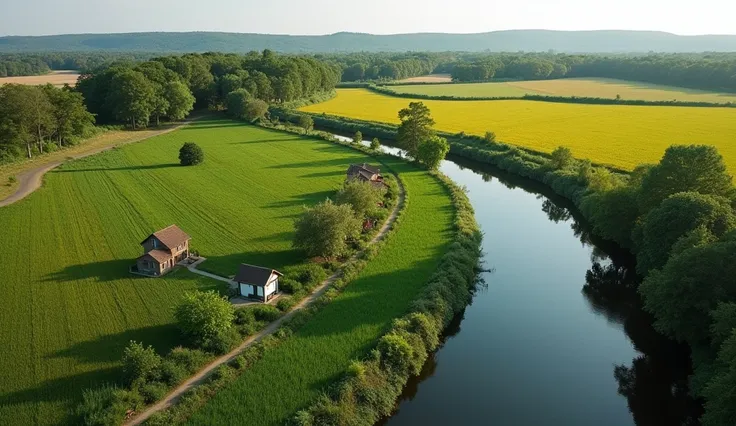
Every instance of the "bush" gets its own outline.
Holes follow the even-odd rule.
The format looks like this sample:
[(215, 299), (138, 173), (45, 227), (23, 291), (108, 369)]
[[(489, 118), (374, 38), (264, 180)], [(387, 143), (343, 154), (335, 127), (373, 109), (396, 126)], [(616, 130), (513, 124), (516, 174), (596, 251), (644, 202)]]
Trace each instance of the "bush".
[(282, 277), (279, 281), (279, 286), (280, 290), (289, 293), (293, 294), (302, 290), (302, 285), (299, 281), (286, 277)]
[(564, 169), (569, 167), (574, 163), (574, 158), (570, 149), (569, 148), (560, 146), (554, 150), (551, 154), (551, 158), (552, 164), (555, 169)]
[(383, 197), (382, 191), (374, 187), (371, 183), (355, 179), (347, 181), (336, 195), (335, 200), (338, 205), (350, 205), (357, 218), (363, 219), (372, 212), (378, 209), (378, 205), (381, 201)]
[(362, 142), (363, 138), (362, 132), (358, 131), (356, 131), (353, 137), (353, 143), (359, 144)]
[(179, 328), (192, 345), (205, 349), (210, 349), (214, 347), (222, 348), (223, 343), (227, 340), (228, 331), (232, 328), (234, 316), (234, 309), (231, 303), (214, 291), (200, 292), (186, 293), (175, 310), (175, 317)]
[(306, 132), (310, 131), (312, 130), (314, 126), (314, 122), (311, 116), (303, 114), (299, 117), (298, 125)]
[(287, 296), (284, 296), (280, 297), (276, 305), (277, 309), (278, 309), (283, 312), (286, 312), (290, 310), (296, 303), (296, 301), (294, 297)]
[(17, 178), (14, 176), (10, 176), (8, 179), (8, 184), (11, 185), (17, 182)]
[(214, 380), (227, 380), (233, 378), (235, 375), (235, 369), (226, 364), (223, 364), (216, 368), (212, 376)]
[(246, 357), (241, 354), (234, 359), (233, 358), (232, 364), (233, 368), (238, 369), (236, 370), (241, 370), (247, 367), (248, 365), (248, 361)]
[(190, 375), (185, 366), (174, 361), (166, 359), (162, 363), (160, 369), (160, 378), (168, 385), (172, 387), (177, 385), (185, 380)]
[(173, 348), (164, 361), (173, 362), (183, 367), (187, 373), (191, 374), (199, 370), (201, 366), (205, 365), (209, 361), (210, 357), (209, 355), (202, 351), (197, 349), (192, 349), (180, 347)]
[(117, 426), (124, 420), (128, 412), (138, 410), (143, 401), (140, 395), (136, 393), (110, 385), (105, 385), (96, 389), (88, 389), (83, 391), (82, 402), (77, 408), (77, 413), (85, 426)]
[(158, 401), (164, 398), (168, 392), (168, 387), (166, 384), (159, 382), (151, 382), (147, 383), (140, 388), (140, 393), (143, 399), (146, 404), (150, 404)]
[(375, 151), (379, 151), (381, 146), (380, 142), (378, 138), (373, 138), (370, 145), (370, 149), (374, 150)]
[(126, 384), (131, 385), (137, 381), (147, 382), (148, 380), (155, 379), (159, 372), (161, 361), (161, 357), (157, 354), (152, 346), (144, 347), (142, 343), (131, 341), (124, 351), (122, 359), (123, 367), (123, 379)]
[(345, 255), (349, 252), (348, 241), (357, 239), (361, 231), (361, 221), (354, 214), (351, 207), (347, 205), (335, 205), (329, 199), (307, 210), (295, 223), (296, 232), (294, 239), (294, 246), (303, 250), (311, 257), (319, 256), (329, 258)]
[(182, 147), (179, 152), (179, 156), (180, 164), (184, 166), (188, 166), (200, 164), (204, 161), (204, 154), (202, 149), (197, 144), (190, 142), (186, 142)]
[(287, 268), (285, 274), (290, 279), (295, 280), (307, 288), (310, 289), (325, 280), (329, 276), (326, 270), (318, 264), (310, 262)]
[(255, 320), (268, 323), (272, 322), (276, 320), (281, 317), (281, 313), (276, 307), (269, 305), (256, 305), (256, 306), (245, 308), (243, 309), (252, 310)]

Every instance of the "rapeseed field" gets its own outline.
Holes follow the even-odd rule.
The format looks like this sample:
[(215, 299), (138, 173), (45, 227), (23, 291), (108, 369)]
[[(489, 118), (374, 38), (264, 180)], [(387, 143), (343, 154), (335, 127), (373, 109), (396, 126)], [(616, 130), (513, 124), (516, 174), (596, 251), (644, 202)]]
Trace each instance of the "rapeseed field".
[[(711, 108), (656, 106), (589, 105), (514, 100), (506, 101), (446, 101), (422, 100), (430, 109), (436, 122), (436, 129), (453, 133), (463, 132), (481, 136), (487, 131), (494, 131), (500, 141), (539, 151), (549, 152), (562, 145), (569, 147), (577, 158), (588, 158), (595, 162), (629, 170), (642, 163), (656, 163), (668, 146), (675, 144), (706, 144), (716, 146), (724, 157), (731, 171), (736, 173), (736, 108)], [(382, 95), (362, 89), (339, 89), (337, 97), (329, 101), (301, 108), (306, 112), (323, 113), (379, 122), (398, 123), (398, 111), (412, 100)]]

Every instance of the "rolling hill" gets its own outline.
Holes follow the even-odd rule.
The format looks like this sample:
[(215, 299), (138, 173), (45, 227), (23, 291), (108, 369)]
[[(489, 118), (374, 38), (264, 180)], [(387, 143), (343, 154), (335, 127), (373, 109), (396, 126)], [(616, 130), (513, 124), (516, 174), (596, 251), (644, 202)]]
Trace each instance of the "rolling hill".
[(307, 36), (206, 32), (171, 33), (167, 32), (33, 36), (12, 36), (0, 37), (0, 52), (104, 51), (133, 52), (203, 52), (207, 51), (240, 52), (268, 49), (288, 53), (408, 51), (520, 51), (599, 52), (603, 53), (630, 52), (677, 52), (736, 51), (736, 35), (714, 35), (682, 36), (664, 32), (607, 30), (591, 31), (511, 30), (472, 34), (417, 33), (413, 34), (381, 35), (343, 32), (329, 35)]

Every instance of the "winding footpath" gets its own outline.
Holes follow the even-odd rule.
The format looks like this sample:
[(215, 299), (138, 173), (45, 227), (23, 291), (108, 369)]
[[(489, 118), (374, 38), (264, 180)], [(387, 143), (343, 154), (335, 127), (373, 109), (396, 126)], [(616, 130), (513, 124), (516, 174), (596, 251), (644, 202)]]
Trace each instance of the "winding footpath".
[[(281, 325), (293, 317), (296, 313), (312, 304), (317, 299), (325, 293), (329, 288), (342, 274), (342, 267), (317, 286), (312, 293), (297, 304), (285, 315), (273, 322), (257, 333), (251, 336), (230, 352), (216, 359), (206, 366), (196, 374), (185, 381), (175, 388), (163, 399), (139, 413), (124, 423), (124, 426), (130, 426), (142, 424), (154, 414), (175, 404), (181, 396), (191, 389), (205, 382), (218, 367), (233, 360), (247, 348), (258, 342), (265, 337), (276, 332)], [(372, 245), (383, 239), (392, 227), (405, 203), (405, 190), (402, 181), (397, 177), (399, 188), (399, 195), (397, 203), (389, 216), (377, 233), (369, 242), (368, 246)], [(353, 255), (346, 263), (353, 263), (362, 253), (362, 251)]]
[(15, 193), (0, 201), (0, 207), (7, 206), (23, 199), (41, 187), (44, 175), (67, 161), (83, 158), (116, 148), (116, 147), (142, 141), (153, 137), (158, 136), (175, 131), (197, 119), (198, 118), (191, 118), (179, 124), (152, 134), (108, 146), (104, 146), (82, 153), (70, 156), (63, 160), (57, 160), (43, 164), (19, 174), (17, 177), (19, 184), (18, 188)]

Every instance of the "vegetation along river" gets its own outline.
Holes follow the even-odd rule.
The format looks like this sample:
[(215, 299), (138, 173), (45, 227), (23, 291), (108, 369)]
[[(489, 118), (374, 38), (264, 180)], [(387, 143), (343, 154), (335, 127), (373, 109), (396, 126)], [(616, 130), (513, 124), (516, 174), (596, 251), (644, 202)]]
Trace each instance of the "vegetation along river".
[[(636, 289), (638, 283), (630, 254), (593, 236), (572, 205), (544, 186), (474, 162), (451, 157), (441, 165), (441, 170), (458, 184), (465, 186), (484, 234), (484, 267), (492, 270), (483, 274), (486, 285), (475, 295), (472, 304), (452, 322), (442, 346), (427, 362), (421, 375), (409, 382), (393, 415), (381, 423), (390, 426), (417, 425), (563, 425), (567, 426), (694, 425), (701, 406), (688, 397), (687, 377), (691, 372), (687, 348), (659, 336), (651, 327), (651, 319), (641, 308)], [(396, 148), (382, 147), (395, 154)]]

